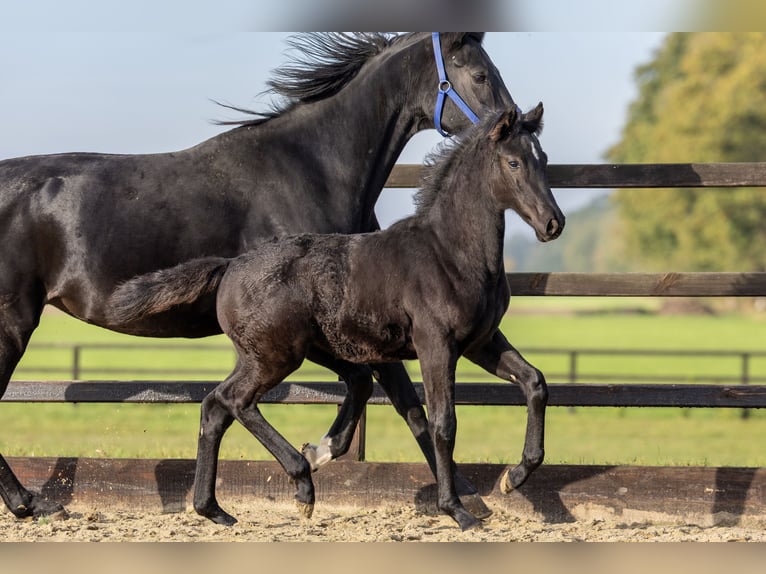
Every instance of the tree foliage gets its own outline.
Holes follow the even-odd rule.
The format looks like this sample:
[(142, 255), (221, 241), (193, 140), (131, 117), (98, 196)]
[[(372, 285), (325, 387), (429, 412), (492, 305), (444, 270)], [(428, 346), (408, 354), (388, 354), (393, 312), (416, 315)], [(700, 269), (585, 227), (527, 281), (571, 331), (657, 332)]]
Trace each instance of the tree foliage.
[[(639, 96), (631, 105), (620, 142), (607, 152), (607, 159), (618, 163), (707, 162), (747, 162), (766, 161), (766, 33), (676, 33), (668, 36), (652, 61), (636, 70)], [(620, 190), (615, 195), (624, 226), (626, 250), (646, 269), (721, 271), (766, 271), (766, 189), (710, 189), (704, 190), (688, 189), (658, 190)]]

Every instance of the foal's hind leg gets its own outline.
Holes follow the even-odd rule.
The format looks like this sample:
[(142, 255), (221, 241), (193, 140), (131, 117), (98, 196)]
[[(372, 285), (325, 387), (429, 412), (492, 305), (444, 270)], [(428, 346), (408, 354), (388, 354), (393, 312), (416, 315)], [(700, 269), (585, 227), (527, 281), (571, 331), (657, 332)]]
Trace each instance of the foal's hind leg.
[(215, 493), (215, 486), (217, 475), (217, 464), (221, 440), (235, 418), (217, 401), (215, 389), (202, 401), (198, 442), (197, 461), (195, 473), (193, 502), (196, 512), (216, 523), (229, 526), (236, 523), (236, 519), (224, 511), (218, 504)]
[(220, 508), (215, 498), (215, 465), (217, 461), (217, 449), (223, 434), (230, 423), (229, 417), (235, 418), (262, 443), (265, 448), (273, 455), (296, 485), (296, 502), (301, 513), (308, 518), (313, 513), (315, 494), (309, 463), (293, 446), (266, 421), (257, 406), (257, 400), (266, 392), (280, 382), (300, 365), (300, 361), (289, 365), (277, 360), (274, 364), (281, 364), (282, 368), (259, 365), (249, 358), (238, 364), (235, 372), (215, 389), (205, 400), (205, 413), (209, 417), (203, 421), (212, 421), (211, 427), (212, 437), (205, 440), (206, 427), (201, 427), (195, 481), (195, 510), (213, 521), (227, 525), (235, 524), (236, 520)]
[(337, 359), (326, 353), (313, 348), (306, 358), (333, 371), (346, 383), (347, 393), (335, 420), (330, 428), (317, 445), (307, 443), (302, 446), (302, 453), (309, 462), (313, 471), (348, 452), (357, 425), (360, 419), (367, 401), (371, 395), (373, 388), (371, 371), (369, 367), (353, 364)]
[(517, 350), (512, 347), (500, 331), (496, 331), (494, 338), (483, 347), (466, 353), (466, 357), (493, 374), (503, 379), (519, 384), (526, 398), (528, 413), (524, 445), (521, 462), (514, 468), (505, 472), (501, 480), (501, 490), (505, 493), (509, 493), (523, 484), (534, 470), (542, 463), (544, 456), (544, 432), (545, 412), (548, 396), (546, 381), (541, 372), (526, 361)]
[[(0, 398), (4, 394), (13, 372), (21, 358), (33, 331), (38, 324), (43, 303), (29, 298), (25, 299), (12, 295), (3, 293), (0, 285)], [(43, 516), (64, 511), (62, 506), (24, 488), (11, 469), (4, 458), (0, 454), (0, 496), (13, 514), (18, 518)]]

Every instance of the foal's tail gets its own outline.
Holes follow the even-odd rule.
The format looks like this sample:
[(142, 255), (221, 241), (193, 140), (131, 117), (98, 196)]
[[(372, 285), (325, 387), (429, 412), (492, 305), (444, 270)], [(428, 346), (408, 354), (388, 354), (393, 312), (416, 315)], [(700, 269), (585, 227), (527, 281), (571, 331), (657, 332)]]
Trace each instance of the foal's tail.
[(167, 311), (179, 305), (193, 303), (202, 297), (216, 292), (230, 261), (229, 259), (218, 257), (206, 257), (197, 259), (169, 268), (134, 277), (119, 285), (109, 298), (108, 305), (108, 316), (111, 321), (119, 325), (127, 324), (145, 317)]

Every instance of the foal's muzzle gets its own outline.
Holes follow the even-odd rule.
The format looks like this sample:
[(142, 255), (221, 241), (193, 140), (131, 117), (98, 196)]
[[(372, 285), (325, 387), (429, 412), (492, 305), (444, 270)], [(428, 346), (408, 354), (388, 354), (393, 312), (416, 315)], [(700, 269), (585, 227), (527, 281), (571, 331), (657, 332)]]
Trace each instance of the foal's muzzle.
[(538, 235), (538, 239), (543, 242), (545, 242), (553, 240), (560, 236), (565, 226), (565, 217), (562, 215), (552, 217), (547, 223), (544, 235), (540, 234)]

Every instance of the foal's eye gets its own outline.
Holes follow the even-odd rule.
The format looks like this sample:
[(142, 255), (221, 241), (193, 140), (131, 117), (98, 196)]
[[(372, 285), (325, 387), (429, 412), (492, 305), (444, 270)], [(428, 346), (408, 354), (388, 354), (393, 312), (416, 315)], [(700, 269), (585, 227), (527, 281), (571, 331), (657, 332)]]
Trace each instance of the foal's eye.
[(520, 163), (516, 160), (510, 160), (508, 163), (511, 169), (515, 170), (519, 168), (520, 167)]
[(478, 74), (474, 74), (472, 78), (474, 83), (479, 84), (483, 84), (487, 82), (487, 75), (483, 73), (476, 73)]

